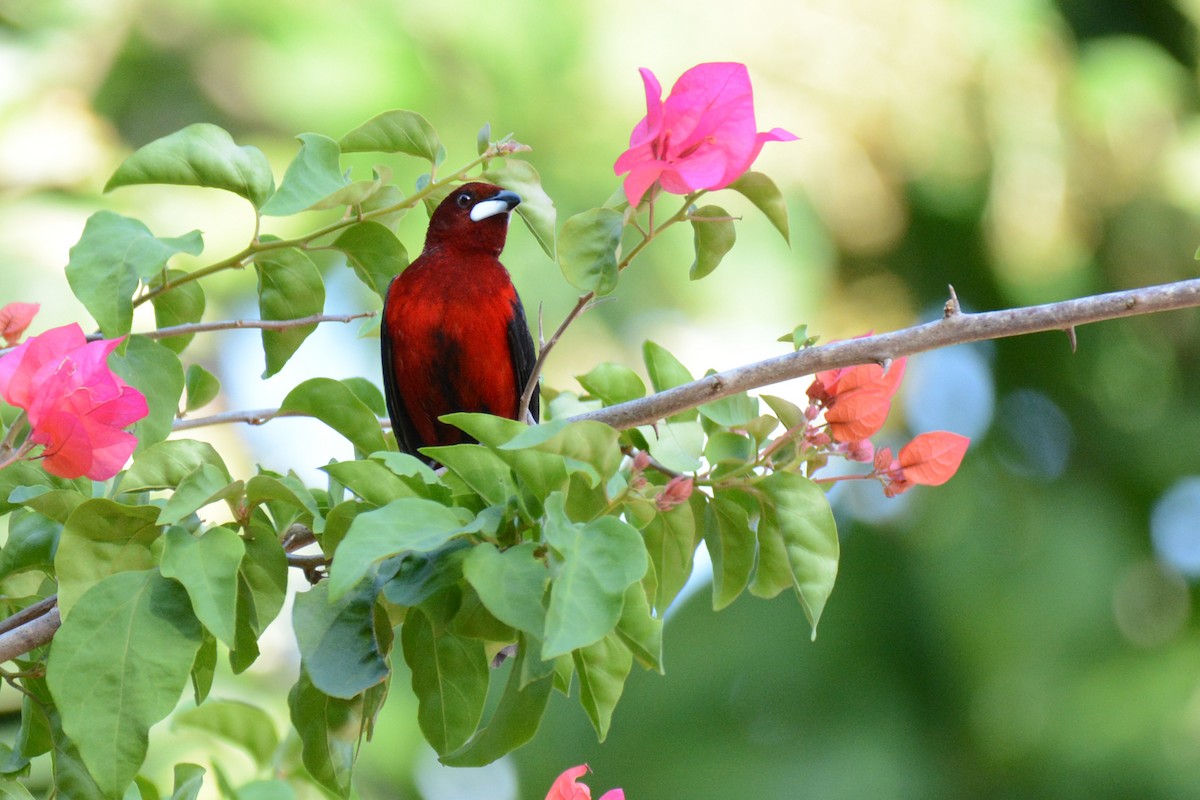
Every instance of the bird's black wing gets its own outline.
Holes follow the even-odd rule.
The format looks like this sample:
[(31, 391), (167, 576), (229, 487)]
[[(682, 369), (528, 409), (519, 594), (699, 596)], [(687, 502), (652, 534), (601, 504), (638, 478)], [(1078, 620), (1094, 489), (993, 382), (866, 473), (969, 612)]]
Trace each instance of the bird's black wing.
[[(518, 297), (513, 300), (513, 312), (507, 328), (507, 335), (514, 373), (516, 377), (518, 396), (522, 393), (532, 374), (536, 360), (536, 356), (533, 343), (522, 304)], [(535, 385), (528, 410), (536, 422), (540, 419), (540, 387)]]
[(392, 344), (392, 336), (387, 323), (387, 313), (383, 314), (380, 334), (382, 375), (386, 404), (392, 424), (392, 428), (401, 451), (411, 454), (429, 463), (433, 460), (417, 452), (417, 448), (423, 446), (401, 400), (395, 372), (394, 354)]

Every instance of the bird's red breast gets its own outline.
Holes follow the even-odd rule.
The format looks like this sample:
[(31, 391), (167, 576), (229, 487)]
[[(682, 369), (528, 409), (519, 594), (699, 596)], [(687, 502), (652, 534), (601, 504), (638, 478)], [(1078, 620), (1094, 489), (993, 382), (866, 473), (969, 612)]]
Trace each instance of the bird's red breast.
[(454, 191), (435, 209), (422, 255), (393, 280), (386, 295), (381, 333), (385, 392), (398, 442), (409, 453), (422, 446), (455, 444), (467, 439), (459, 430), (437, 420), (439, 416), (458, 411), (483, 412), (515, 419), (524, 385), (532, 371), (533, 347), (520, 301), (508, 273), (498, 259), (505, 241), (509, 212), (520, 200), (515, 194), (488, 184), (468, 183)]

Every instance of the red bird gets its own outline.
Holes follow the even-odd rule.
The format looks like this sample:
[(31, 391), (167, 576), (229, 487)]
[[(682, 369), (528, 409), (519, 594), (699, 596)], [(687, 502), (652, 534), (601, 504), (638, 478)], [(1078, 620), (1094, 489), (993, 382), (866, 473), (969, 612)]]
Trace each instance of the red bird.
[[(419, 448), (474, 441), (463, 432), (438, 420), (443, 415), (458, 411), (481, 412), (516, 419), (521, 394), (532, 373), (536, 358), (524, 311), (508, 272), (498, 259), (505, 243), (510, 212), (521, 202), (517, 193), (477, 181), (457, 188), (433, 212), (422, 254), (390, 283), (384, 303), (381, 337), (383, 381), (390, 418), (400, 449), (432, 462), (417, 452)], [(539, 412), (539, 394), (535, 386), (529, 410), (536, 422)]]

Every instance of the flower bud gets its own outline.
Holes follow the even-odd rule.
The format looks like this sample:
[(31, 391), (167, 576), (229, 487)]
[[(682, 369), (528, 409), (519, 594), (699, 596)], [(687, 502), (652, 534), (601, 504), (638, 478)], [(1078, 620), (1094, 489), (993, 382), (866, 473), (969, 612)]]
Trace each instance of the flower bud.
[(687, 501), (692, 493), (694, 486), (693, 478), (686, 476), (676, 476), (669, 481), (656, 499), (656, 506), (659, 511), (667, 511)]

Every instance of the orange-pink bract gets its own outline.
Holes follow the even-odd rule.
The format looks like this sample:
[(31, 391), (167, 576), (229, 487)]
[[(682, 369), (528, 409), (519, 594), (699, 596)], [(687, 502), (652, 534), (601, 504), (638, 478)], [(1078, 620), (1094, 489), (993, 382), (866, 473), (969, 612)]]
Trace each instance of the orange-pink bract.
[(617, 160), (613, 168), (617, 175), (629, 173), (623, 183), (629, 203), (636, 206), (656, 181), (668, 192), (683, 195), (700, 189), (710, 190), (724, 188), (736, 180), (750, 168), (765, 142), (796, 140), (796, 136), (778, 127), (762, 134), (756, 131), (752, 89), (747, 68), (740, 62), (702, 63), (686, 71), (677, 81), (664, 102), (661, 97), (661, 85), (649, 69), (641, 68), (648, 113), (635, 127), (631, 135), (629, 148)]
[(898, 358), (891, 363), (887, 370), (877, 364), (860, 365), (821, 372), (816, 375), (807, 392), (812, 400), (825, 404), (825, 418), (830, 427), (830, 434), (836, 441), (847, 443), (862, 441), (877, 433), (883, 426), (890, 411), (891, 401), (904, 375), (906, 358)]
[(34, 303), (14, 302), (6, 305), (0, 309), (0, 335), (8, 346), (16, 345), (40, 308), (40, 304)]
[(941, 485), (950, 479), (960, 466), (970, 441), (967, 437), (944, 431), (936, 431), (918, 435), (898, 453), (898, 461), (905, 480), (914, 484), (934, 486)]
[(77, 324), (56, 328), (32, 338), (0, 358), (0, 393), (9, 404), (25, 410), (31, 428), (30, 441), (43, 445), (42, 460), (46, 471), (64, 478), (87, 477), (96, 480), (110, 479), (121, 469), (137, 445), (136, 437), (122, 429), (148, 415), (145, 397), (112, 372), (107, 365), (107, 356), (121, 343), (120, 339), (89, 342)]
[[(577, 783), (578, 779), (588, 772), (588, 766), (584, 764), (566, 770), (557, 778), (546, 796), (546, 800), (591, 800), (591, 789), (585, 784)], [(624, 793), (622, 789), (613, 789), (601, 796), (598, 800), (624, 800)]]

